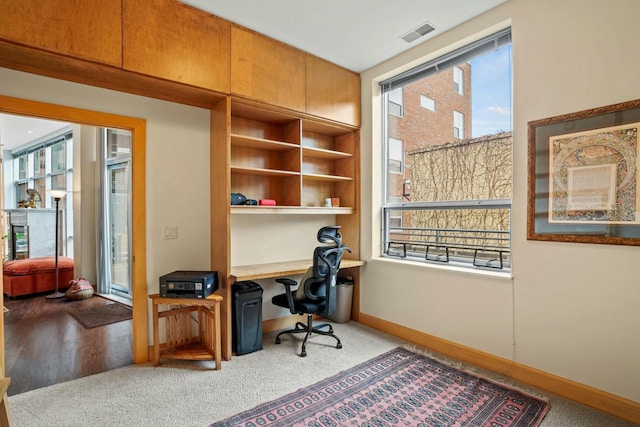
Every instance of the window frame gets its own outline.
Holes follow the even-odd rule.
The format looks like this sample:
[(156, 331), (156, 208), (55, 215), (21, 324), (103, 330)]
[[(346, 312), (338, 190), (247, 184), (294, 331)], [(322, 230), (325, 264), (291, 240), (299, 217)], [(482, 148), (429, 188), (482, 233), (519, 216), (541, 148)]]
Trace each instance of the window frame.
[[(383, 154), (381, 225), (381, 251), (380, 256), (401, 261), (417, 261), (428, 265), (443, 264), (442, 259), (430, 258), (428, 247), (421, 256), (413, 256), (405, 251), (403, 257), (389, 254), (390, 233), (395, 227), (389, 225), (389, 219), (398, 217), (397, 212), (405, 212), (413, 210), (472, 209), (491, 209), (508, 210), (508, 230), (485, 230), (486, 234), (499, 233), (506, 234), (507, 245), (504, 251), (498, 247), (495, 253), (498, 260), (482, 261), (476, 262), (476, 254), (483, 249), (476, 249), (473, 257), (467, 256), (459, 258), (446, 256), (446, 267), (463, 267), (470, 271), (489, 271), (511, 274), (511, 259), (512, 209), (511, 198), (497, 199), (463, 200), (416, 202), (392, 199), (388, 192), (390, 183), (389, 178), (390, 172), (388, 168), (389, 140), (399, 138), (391, 138), (388, 133), (388, 93), (423, 78), (411, 74), (428, 73), (430, 68), (438, 71), (438, 63), (453, 63), (457, 57), (456, 52), (461, 52), (458, 64), (463, 63), (476, 56), (490, 51), (487, 42), (496, 39), (495, 48), (511, 44), (511, 28), (507, 28), (492, 35), (479, 40), (412, 69), (399, 74), (380, 83), (382, 99), (382, 141), (384, 145)], [(461, 116), (460, 139), (464, 139), (465, 114), (455, 110)], [(513, 155), (513, 140), (511, 140), (511, 155)], [(513, 170), (511, 170), (511, 183), (513, 179)], [(400, 215), (402, 225), (404, 215)], [(513, 94), (513, 87), (509, 89)], [(437, 246), (425, 244), (423, 246)]]
[(391, 94), (388, 98), (388, 103), (387, 108), (390, 104), (398, 107), (398, 112), (393, 111), (389, 108), (389, 113), (397, 117), (402, 118), (404, 117), (404, 94), (402, 88), (398, 88), (400, 89), (396, 91), (392, 91), (395, 99), (391, 99)]
[(453, 110), (453, 134), (454, 138), (460, 139), (464, 139), (464, 125), (465, 117), (464, 113), (460, 112), (456, 110)]
[(459, 95), (464, 96), (464, 70), (457, 66), (453, 66), (453, 84), (454, 92)]
[(396, 138), (389, 138), (389, 140), (393, 140), (401, 145), (400, 149), (401, 157), (400, 159), (391, 158), (389, 154), (391, 150), (391, 145), (389, 142), (387, 146), (388, 147), (387, 154), (387, 170), (389, 170), (389, 166), (391, 161), (397, 161), (400, 165), (399, 170), (390, 171), (390, 173), (398, 174), (399, 175), (403, 175), (405, 171), (404, 148), (404, 141)]
[[(420, 94), (420, 106), (425, 109), (429, 111), (436, 112), (436, 100), (424, 94)], [(429, 103), (430, 106), (425, 106), (426, 103)], [(427, 102), (423, 102), (424, 99)], [(431, 107), (432, 104), (432, 109)]]

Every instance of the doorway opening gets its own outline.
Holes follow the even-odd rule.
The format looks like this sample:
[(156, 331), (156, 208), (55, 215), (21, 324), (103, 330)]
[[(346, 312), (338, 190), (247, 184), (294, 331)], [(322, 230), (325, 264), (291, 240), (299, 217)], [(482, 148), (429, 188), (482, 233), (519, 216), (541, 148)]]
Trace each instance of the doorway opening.
[[(146, 122), (142, 119), (99, 112), (3, 96), (0, 96), (0, 113), (12, 114), (81, 124), (104, 128), (125, 130), (131, 132), (130, 187), (131, 208), (130, 213), (130, 246), (129, 250), (131, 299), (133, 315), (132, 322), (132, 332), (133, 362), (137, 364), (146, 363), (148, 359), (148, 323), (146, 273), (146, 233), (145, 190)], [(4, 360), (4, 319), (0, 316), (1, 336), (0, 360)], [(4, 304), (4, 294), (0, 294), (0, 298)]]

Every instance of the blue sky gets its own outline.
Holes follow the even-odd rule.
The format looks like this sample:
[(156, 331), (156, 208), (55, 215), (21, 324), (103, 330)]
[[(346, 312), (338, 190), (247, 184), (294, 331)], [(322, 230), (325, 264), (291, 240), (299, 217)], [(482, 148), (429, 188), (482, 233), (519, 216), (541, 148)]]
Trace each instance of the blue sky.
[(509, 44), (487, 54), (482, 55), (471, 60), (472, 110), (472, 137), (477, 137), (504, 131), (512, 130), (511, 115), (511, 45)]

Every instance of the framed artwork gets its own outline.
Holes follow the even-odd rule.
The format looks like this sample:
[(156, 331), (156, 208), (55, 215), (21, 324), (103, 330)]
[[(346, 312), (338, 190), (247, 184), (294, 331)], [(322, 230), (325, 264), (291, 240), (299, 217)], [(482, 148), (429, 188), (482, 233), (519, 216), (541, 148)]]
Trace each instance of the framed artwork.
[(640, 99), (622, 103), (534, 121), (528, 123), (528, 176), (527, 239), (533, 240), (632, 245), (640, 245), (640, 186), (638, 182), (640, 118)]

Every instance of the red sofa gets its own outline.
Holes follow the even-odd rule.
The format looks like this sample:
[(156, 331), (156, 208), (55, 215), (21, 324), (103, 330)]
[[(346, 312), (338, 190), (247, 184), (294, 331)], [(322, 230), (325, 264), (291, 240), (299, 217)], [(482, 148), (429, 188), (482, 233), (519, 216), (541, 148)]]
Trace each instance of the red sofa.
[[(3, 264), (3, 289), (5, 294), (11, 297), (21, 296), (55, 290), (55, 257), (40, 257), (8, 261)], [(74, 263), (73, 259), (60, 256), (58, 259), (58, 269), (59, 273), (58, 286), (60, 290), (66, 289), (69, 285), (69, 281), (74, 278)]]

